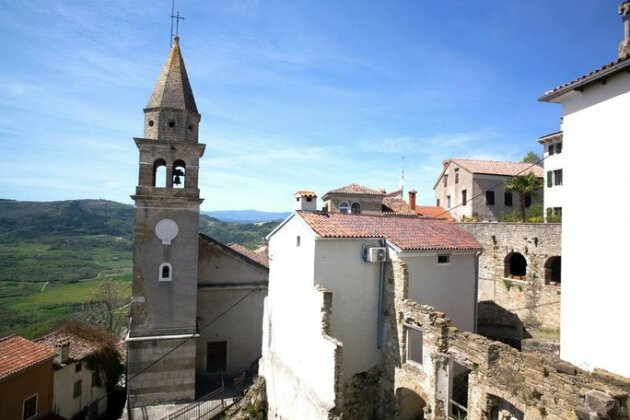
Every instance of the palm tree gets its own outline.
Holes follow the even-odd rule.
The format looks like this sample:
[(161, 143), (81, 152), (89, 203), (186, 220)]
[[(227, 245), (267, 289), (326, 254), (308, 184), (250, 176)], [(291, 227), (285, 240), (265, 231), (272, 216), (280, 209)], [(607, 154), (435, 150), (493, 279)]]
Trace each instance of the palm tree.
[(525, 200), (526, 196), (533, 196), (537, 194), (537, 191), (543, 187), (543, 183), (541, 179), (536, 176), (532, 171), (525, 175), (517, 175), (509, 179), (505, 186), (505, 191), (514, 191), (519, 192), (521, 217), (521, 221), (525, 223), (526, 217), (526, 213)]

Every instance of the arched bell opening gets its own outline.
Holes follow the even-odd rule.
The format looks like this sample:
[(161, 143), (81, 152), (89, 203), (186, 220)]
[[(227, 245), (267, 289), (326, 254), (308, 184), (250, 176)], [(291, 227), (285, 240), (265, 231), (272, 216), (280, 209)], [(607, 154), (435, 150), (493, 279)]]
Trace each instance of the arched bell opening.
[(157, 159), (154, 163), (153, 168), (152, 187), (165, 188), (167, 185), (167, 172), (166, 161), (163, 159)]
[(185, 162), (181, 160), (176, 160), (173, 165), (173, 177), (172, 181), (173, 188), (186, 188), (186, 166)]

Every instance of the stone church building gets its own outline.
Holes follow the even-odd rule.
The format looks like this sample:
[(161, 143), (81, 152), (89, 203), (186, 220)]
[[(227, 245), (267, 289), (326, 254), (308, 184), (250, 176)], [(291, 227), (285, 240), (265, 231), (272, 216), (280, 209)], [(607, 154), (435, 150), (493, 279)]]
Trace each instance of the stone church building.
[(133, 198), (135, 205), (133, 276), (130, 331), (126, 341), (128, 354), (128, 383), (129, 401), (132, 407), (191, 401), (203, 391), (203, 384), (211, 380), (241, 373), (260, 357), (263, 302), (267, 292), (268, 268), (264, 259), (238, 246), (229, 246), (199, 233), (200, 191), (198, 187), (199, 163), (206, 147), (198, 141), (199, 115), (176, 36), (172, 48), (144, 111), (144, 137), (133, 139), (139, 151), (139, 181)]

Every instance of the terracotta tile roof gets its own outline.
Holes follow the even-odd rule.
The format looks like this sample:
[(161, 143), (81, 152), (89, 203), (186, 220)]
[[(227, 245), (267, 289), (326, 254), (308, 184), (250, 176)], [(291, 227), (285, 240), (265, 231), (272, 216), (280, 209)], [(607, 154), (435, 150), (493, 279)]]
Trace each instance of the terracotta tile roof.
[(599, 68), (546, 92), (544, 94), (539, 100), (544, 101), (549, 101), (558, 97), (572, 90), (579, 90), (598, 81), (614, 75), (623, 71), (630, 67), (630, 59), (626, 58), (619, 58)]
[(399, 189), (386, 194), (386, 197), (397, 198), (403, 198), (403, 191)]
[(13, 335), (0, 339), (0, 381), (25, 369), (38, 364), (54, 357), (55, 353), (52, 349), (45, 345), (39, 344), (19, 336)]
[(36, 340), (37, 343), (45, 345), (54, 350), (55, 345), (60, 343), (67, 342), (69, 343), (69, 359), (72, 361), (80, 361), (97, 352), (103, 348), (103, 344), (96, 340), (90, 340), (76, 335), (71, 332), (62, 330), (57, 330)]
[(441, 207), (433, 206), (416, 206), (415, 210), (418, 216), (426, 218), (434, 218), (444, 220), (453, 221), (455, 220), (451, 214)]
[(453, 158), (452, 162), (474, 174), (487, 174), (507, 176), (524, 175), (532, 171), (537, 177), (544, 177), (544, 169), (537, 165), (533, 165), (529, 163), (519, 162), (496, 161)]
[(297, 191), (295, 194), (296, 197), (317, 197), (316, 193), (312, 191), (304, 190), (299, 190), (301, 191)]
[(404, 250), (472, 250), (481, 249), (481, 246), (471, 234), (453, 223), (442, 220), (400, 216), (380, 216), (358, 215), (335, 213), (298, 211), (297, 214), (320, 236), (326, 238), (385, 238), (396, 246)]
[(330, 191), (325, 194), (324, 197), (331, 194), (352, 194), (375, 195), (385, 195), (385, 190), (377, 190), (365, 187), (355, 183), (353, 183)]
[(262, 265), (269, 268), (269, 260), (267, 252), (258, 252), (249, 249), (237, 243), (230, 243), (226, 245), (236, 252), (241, 254), (252, 260), (253, 260)]
[(402, 215), (414, 215), (415, 217), (415, 212), (410, 208), (406, 201), (400, 198), (389, 197), (385, 197), (382, 202), (383, 206), (383, 214), (392, 213)]

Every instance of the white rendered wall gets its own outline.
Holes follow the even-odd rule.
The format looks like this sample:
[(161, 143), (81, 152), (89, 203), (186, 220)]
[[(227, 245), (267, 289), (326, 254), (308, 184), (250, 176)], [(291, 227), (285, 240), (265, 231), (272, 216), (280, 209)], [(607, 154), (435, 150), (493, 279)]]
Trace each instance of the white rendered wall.
[[(544, 178), (544, 183), (545, 187), (544, 194), (544, 202), (545, 216), (546, 214), (546, 208), (563, 207), (564, 178), (563, 181), (563, 185), (553, 185), (552, 187), (548, 187), (547, 180), (547, 172), (562, 169), (564, 168), (563, 161), (565, 152), (564, 149), (564, 141), (562, 140), (563, 147), (561, 153), (554, 153), (553, 155), (549, 155), (549, 145), (551, 144), (555, 145), (560, 142), (556, 141), (551, 143), (547, 142), (544, 145), (544, 169), (545, 173)], [(555, 183), (555, 177), (551, 176)], [(563, 172), (563, 179), (564, 177), (564, 170)]]
[(605, 85), (599, 84), (586, 88), (583, 93), (573, 92), (562, 99), (564, 110), (563, 130), (566, 141), (564, 145), (564, 194), (562, 244), (561, 358), (587, 369), (601, 368), (630, 378), (630, 335), (627, 330), (630, 319), (630, 278), (628, 266), (630, 223), (630, 133), (629, 127), (630, 93), (630, 75), (624, 73), (608, 80)]
[(368, 370), (380, 361), (380, 351), (377, 346), (378, 291), (380, 264), (365, 262), (362, 257), (362, 244), (378, 245), (379, 241), (369, 240), (346, 240), (338, 239), (330, 240), (322, 239), (316, 241), (315, 256), (315, 282), (322, 285), (333, 294), (333, 302), (331, 322), (331, 335), (343, 343), (343, 380), (347, 381), (354, 375)]
[[(91, 387), (92, 371), (88, 369), (85, 362), (82, 362), (82, 367), (80, 371), (76, 373), (76, 367), (77, 363), (71, 363), (54, 372), (54, 396), (53, 409), (56, 414), (69, 419), (96, 400), (106, 395), (105, 389), (101, 387)], [(107, 406), (107, 398), (104, 398), (98, 402), (98, 414), (101, 415), (105, 413)], [(80, 396), (74, 398), (74, 383), (78, 380), (82, 380), (82, 391)]]
[[(315, 235), (299, 216), (295, 216), (271, 237), (269, 245), (270, 262), (269, 291), (263, 317), (263, 346), (260, 373), (266, 379), (270, 418), (327, 418), (329, 409), (335, 407), (335, 352), (341, 349), (340, 344), (322, 334), (322, 316), (323, 294), (314, 287), (313, 274), (315, 247)], [(301, 246), (296, 246), (299, 235)]]
[(476, 257), (474, 253), (451, 255), (449, 264), (437, 264), (437, 253), (410, 256), (403, 253), (398, 256), (407, 264), (409, 277), (408, 295), (409, 299), (421, 304), (433, 306), (439, 311), (445, 312), (447, 317), (453, 321), (454, 325), (463, 330), (472, 332), (476, 331), (477, 280), (476, 282)]

